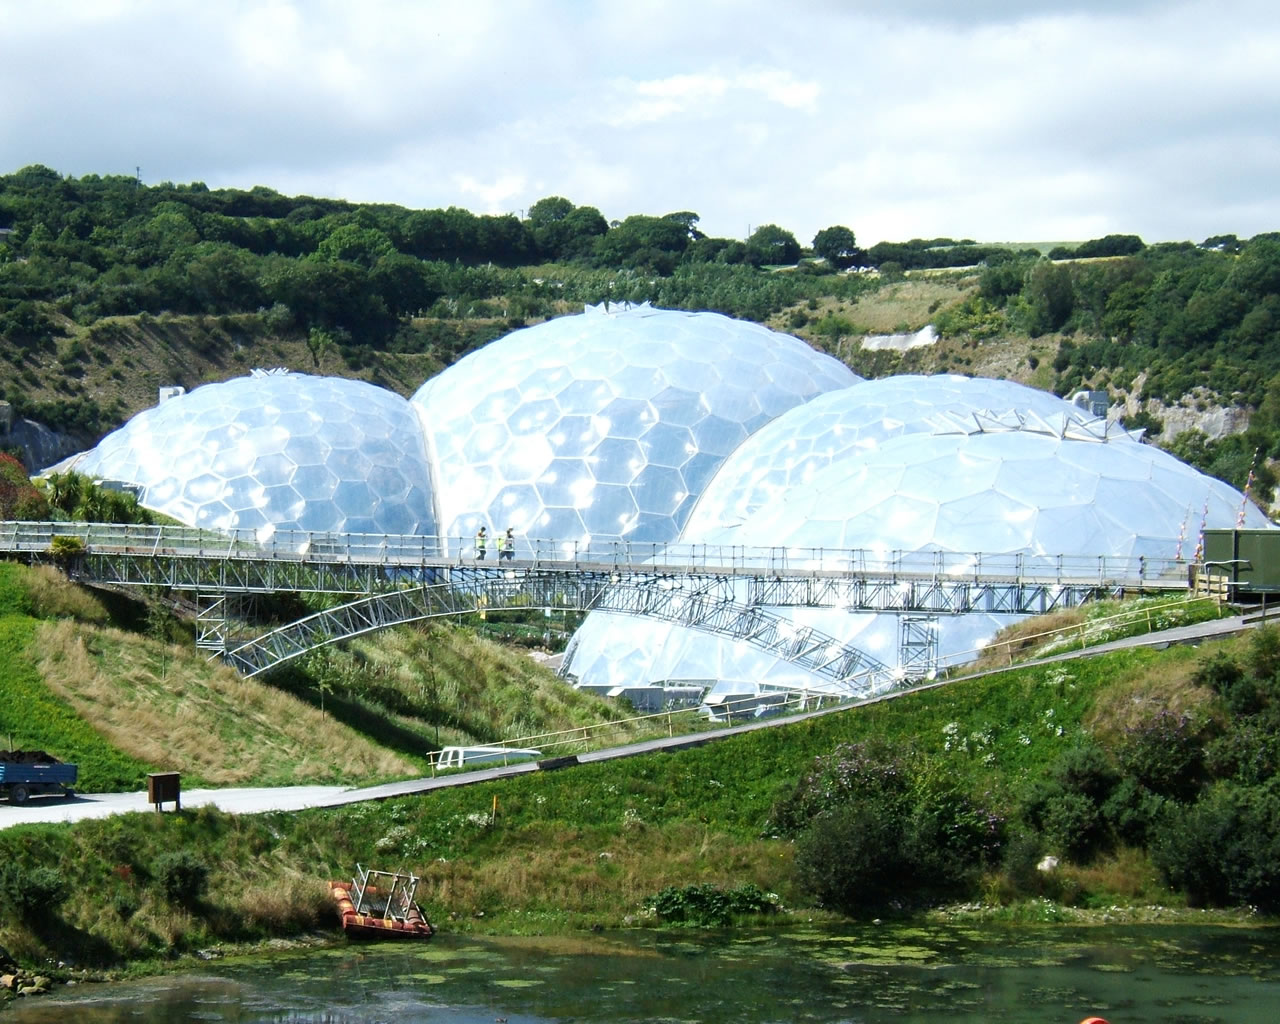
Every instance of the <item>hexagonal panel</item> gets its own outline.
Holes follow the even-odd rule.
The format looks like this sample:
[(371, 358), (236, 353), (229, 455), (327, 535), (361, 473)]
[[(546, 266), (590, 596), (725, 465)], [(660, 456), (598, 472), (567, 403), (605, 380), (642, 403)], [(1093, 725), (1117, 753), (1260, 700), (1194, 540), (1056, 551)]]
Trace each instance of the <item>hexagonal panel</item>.
[[(846, 387), (858, 380), (845, 366), (792, 337), (717, 315), (640, 308), (588, 308), (583, 315), (562, 317), (511, 334), (462, 359), (423, 385), (413, 398), (436, 458), (436, 495), (446, 534), (474, 534), (471, 519), (491, 508), (497, 494), (512, 480), (533, 480), (542, 508), (520, 507), (526, 518), (512, 524), (486, 521), (491, 530), (513, 525), (521, 535), (559, 538), (555, 524), (573, 524), (555, 510), (581, 509), (581, 522), (595, 540), (675, 541), (692, 506), (691, 486), (702, 487), (737, 444), (766, 421), (825, 392)], [(529, 474), (523, 470), (527, 460), (509, 455), (519, 435), (536, 436), (552, 450)], [(629, 503), (596, 486), (601, 483), (626, 485), (632, 491)], [(487, 481), (469, 472), (479, 460), (499, 468)], [(589, 506), (606, 493), (609, 509), (597, 517)], [(697, 465), (686, 480), (678, 471), (696, 457)]]
[(382, 517), (411, 534), (436, 534), (430, 495), (430, 475), (420, 423), (411, 405), (395, 394), (364, 382), (287, 373), (258, 374), (204, 386), (139, 414), (81, 458), (74, 468), (88, 475), (137, 486), (143, 505), (187, 523), (221, 529), (373, 530), (380, 507), (396, 505), (400, 511)]

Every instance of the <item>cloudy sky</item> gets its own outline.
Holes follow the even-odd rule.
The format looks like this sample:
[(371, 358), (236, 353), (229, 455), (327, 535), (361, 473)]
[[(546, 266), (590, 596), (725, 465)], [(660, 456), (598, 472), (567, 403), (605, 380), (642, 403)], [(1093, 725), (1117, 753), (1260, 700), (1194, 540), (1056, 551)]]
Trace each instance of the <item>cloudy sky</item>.
[(424, 208), (459, 205), (477, 212), (521, 212), (542, 196), (561, 195), (615, 218), (692, 209), (713, 236), (740, 237), (762, 223), (780, 223), (806, 244), (821, 227), (845, 223), (863, 243), (943, 235), (991, 241), (1081, 240), (1113, 232), (1138, 233), (1150, 242), (1280, 230), (1280, 5), (1273, 0), (458, 0), (0, 0), (0, 174), (37, 162), (73, 176), (140, 172), (145, 183), (203, 181), (211, 187), (252, 187)]

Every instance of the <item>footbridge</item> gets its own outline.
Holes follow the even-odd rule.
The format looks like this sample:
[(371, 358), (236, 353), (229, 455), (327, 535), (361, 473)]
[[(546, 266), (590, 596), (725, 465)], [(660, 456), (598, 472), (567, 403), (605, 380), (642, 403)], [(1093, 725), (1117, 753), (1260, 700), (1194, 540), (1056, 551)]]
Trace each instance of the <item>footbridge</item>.
[[(402, 623), (511, 609), (602, 610), (654, 617), (749, 642), (829, 678), (855, 696), (880, 687), (894, 671), (865, 653), (769, 610), (801, 607), (931, 616), (969, 613), (1038, 614), (1125, 592), (1186, 590), (1189, 564), (1177, 559), (1090, 557), (616, 542), (577, 542), (522, 538), (504, 560), (479, 558), (463, 538), (262, 531), (219, 532), (179, 526), (0, 522), (0, 554), (32, 561), (58, 561), (78, 582), (116, 588), (143, 588), (191, 594), (197, 617), (197, 642), (247, 675), (257, 674), (327, 644)], [(247, 634), (243, 624), (256, 596), (281, 592), (332, 594), (336, 606), (257, 635)]]

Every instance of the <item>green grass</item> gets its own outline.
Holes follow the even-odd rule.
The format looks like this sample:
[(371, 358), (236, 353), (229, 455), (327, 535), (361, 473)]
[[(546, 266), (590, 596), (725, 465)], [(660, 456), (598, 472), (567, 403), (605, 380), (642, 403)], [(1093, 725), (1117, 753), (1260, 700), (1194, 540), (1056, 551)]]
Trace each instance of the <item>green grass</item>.
[(31, 606), (21, 567), (0, 562), (0, 742), (13, 749), (43, 749), (62, 760), (79, 764), (78, 788), (89, 790), (137, 789), (145, 783), (145, 774), (153, 768), (144, 762), (124, 754), (103, 739), (86, 720), (53, 695), (44, 684), (30, 655), (39, 622), (24, 612)]
[[(420, 896), (430, 915), (450, 929), (519, 933), (652, 923), (652, 901), (666, 886), (715, 885), (727, 890), (749, 884), (779, 895), (785, 906), (805, 906), (792, 878), (792, 843), (764, 835), (771, 809), (818, 757), (845, 743), (876, 739), (910, 756), (913, 773), (947, 777), (1002, 810), (1086, 731), (1102, 729), (1107, 707), (1153, 681), (1186, 675), (1202, 655), (1185, 647), (1162, 651), (1125, 651), (1067, 665), (1032, 667), (945, 686), (792, 725), (728, 738), (682, 752), (652, 755), (434, 792), (430, 795), (319, 811), (234, 818), (209, 810), (161, 815), (131, 815), (70, 825), (0, 830), (0, 858), (58, 867), (75, 893), (63, 909), (58, 942), (13, 923), (0, 924), (0, 943), (24, 955), (43, 956), (73, 948), (83, 959), (104, 963), (274, 935), (296, 935), (334, 923), (324, 897), (324, 880), (350, 876), (355, 864), (415, 872), (423, 878)], [(190, 848), (211, 868), (210, 895), (196, 910), (168, 906), (155, 878), (155, 862), (163, 852)]]

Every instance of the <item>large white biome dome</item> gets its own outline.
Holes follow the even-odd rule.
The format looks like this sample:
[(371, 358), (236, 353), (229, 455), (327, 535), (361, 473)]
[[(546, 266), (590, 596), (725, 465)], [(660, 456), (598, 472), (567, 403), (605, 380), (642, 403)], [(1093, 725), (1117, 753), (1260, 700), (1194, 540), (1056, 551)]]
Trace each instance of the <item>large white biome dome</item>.
[(820, 394), (849, 386), (860, 379), (841, 363), (790, 336), (717, 314), (661, 310), (645, 306), (588, 307), (583, 315), (557, 318), (507, 335), (459, 361), (427, 382), (412, 398), (425, 426), (433, 464), (439, 521), (446, 537), (470, 537), (481, 524), (496, 530), (515, 527), (518, 549), (529, 538), (554, 538), (562, 543), (622, 541), (675, 542), (695, 502), (726, 458), (760, 427)]
[[(681, 540), (707, 543), (786, 547), (793, 565), (821, 550), (826, 564), (842, 549), (881, 552), (932, 550), (1054, 558), (1058, 555), (1175, 557), (1182, 537), (1187, 557), (1201, 526), (1267, 525), (1264, 517), (1235, 490), (1056, 398), (1014, 384), (949, 378), (892, 378), (858, 384), (810, 403), (765, 428), (745, 444), (710, 485)], [(701, 683), (719, 692), (747, 693), (761, 688), (829, 689), (831, 683), (741, 643), (681, 627), (595, 614), (577, 632), (564, 671), (581, 684), (602, 688)], [(827, 633), (891, 666), (899, 661), (900, 617), (816, 609), (772, 609), (775, 613)], [(974, 614), (938, 617), (934, 629), (938, 656), (944, 660), (973, 651), (1014, 618)], [(1005, 408), (985, 406), (996, 395)]]
[(861, 382), (820, 396), (757, 431), (732, 454), (699, 499), (680, 539), (687, 542), (705, 542), (716, 529), (741, 523), (758, 510), (810, 480), (827, 467), (848, 458), (869, 454), (888, 440), (903, 435), (955, 430), (1001, 432), (1029, 427), (1087, 439), (1135, 440), (1124, 428), (1090, 414), (1055, 395), (1010, 381), (954, 375), (902, 375)]
[(327, 532), (436, 535), (424, 441), (417, 418), (407, 400), (375, 385), (349, 379), (260, 371), (222, 383), (205, 385), (142, 412), (75, 461), (73, 469), (92, 477), (126, 483), (138, 489), (140, 504), (190, 525), (221, 530), (249, 529), (266, 538), (276, 529)]

